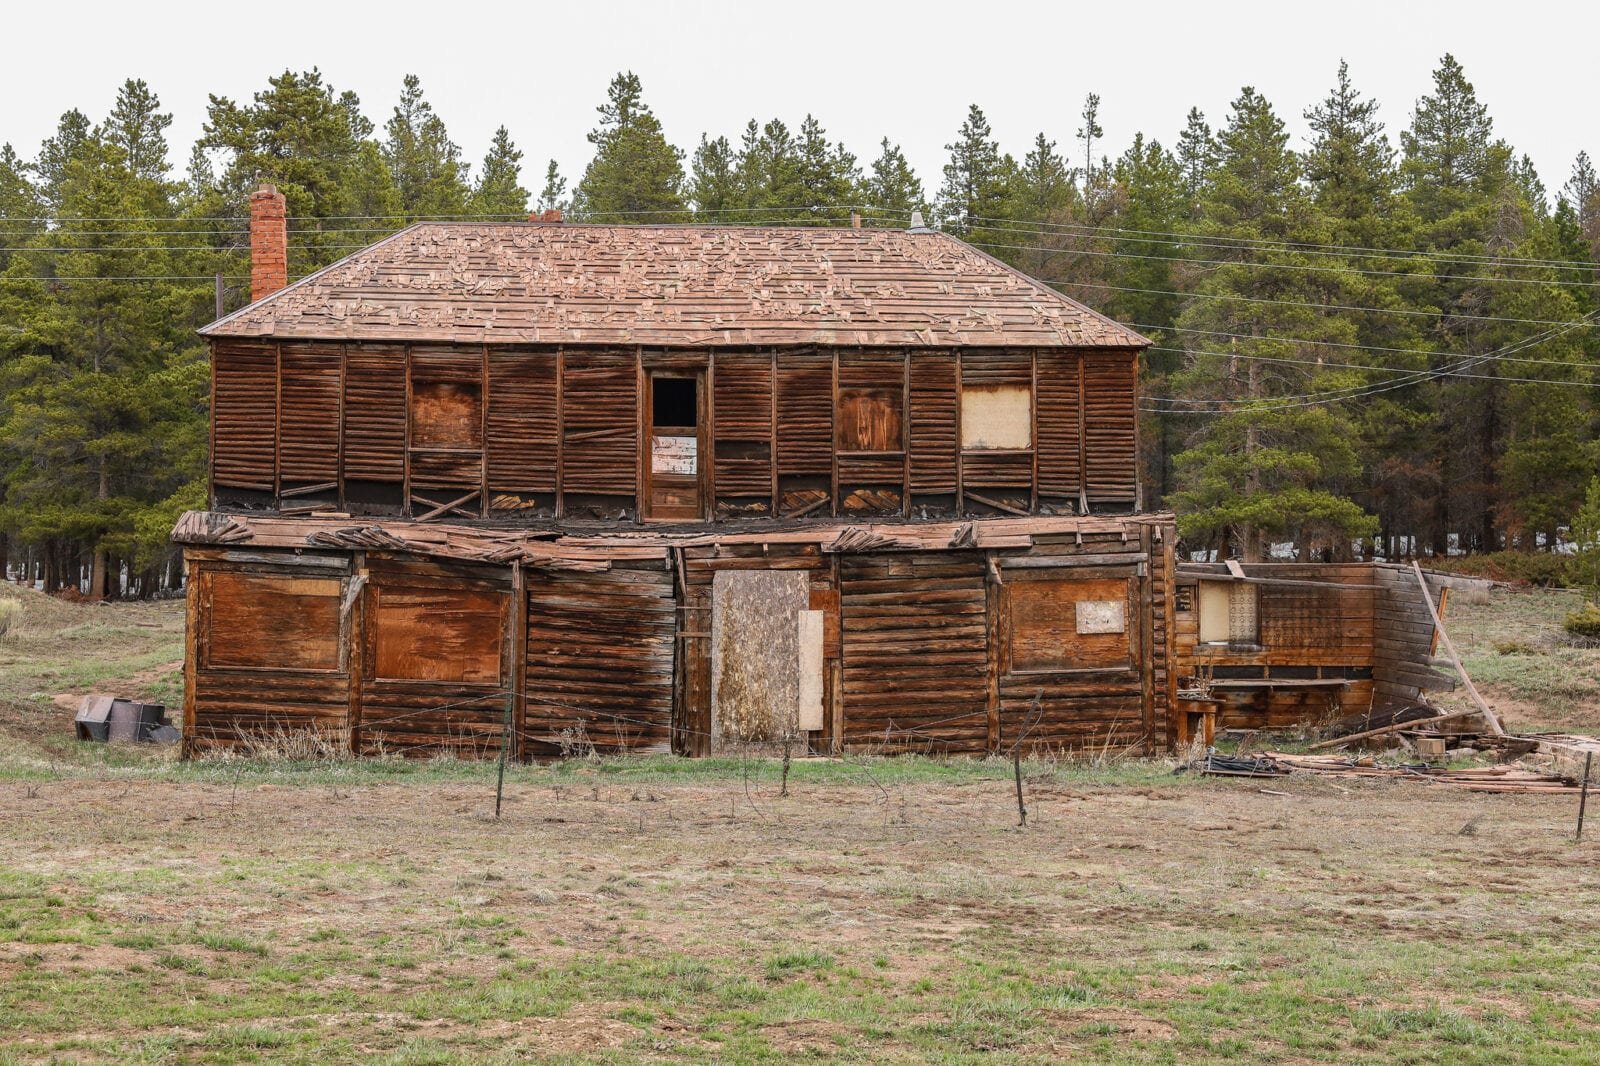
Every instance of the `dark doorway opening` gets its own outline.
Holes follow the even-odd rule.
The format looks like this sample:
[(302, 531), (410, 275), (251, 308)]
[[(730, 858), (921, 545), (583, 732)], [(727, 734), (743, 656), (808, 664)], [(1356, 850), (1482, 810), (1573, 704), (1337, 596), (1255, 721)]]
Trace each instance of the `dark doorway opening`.
[(698, 423), (698, 392), (696, 378), (683, 378), (657, 377), (652, 381), (652, 428), (675, 428), (696, 427)]

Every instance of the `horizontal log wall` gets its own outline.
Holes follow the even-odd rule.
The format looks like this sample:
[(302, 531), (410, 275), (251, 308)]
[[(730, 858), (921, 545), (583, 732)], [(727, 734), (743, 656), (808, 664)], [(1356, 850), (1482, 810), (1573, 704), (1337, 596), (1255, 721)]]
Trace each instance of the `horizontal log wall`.
[[(1373, 583), (1381, 587), (1375, 596), (1374, 708), (1405, 707), (1432, 692), (1453, 690), (1457, 681), (1453, 673), (1443, 673), (1430, 665), (1438, 637), (1414, 570), (1405, 565), (1379, 564), (1373, 567)], [(1444, 612), (1445, 582), (1436, 575), (1425, 575), (1434, 606)]]
[(596, 574), (571, 573), (533, 574), (528, 579), (525, 663), (527, 700), (521, 731), (522, 750), (530, 757), (547, 757), (581, 751), (586, 744), (601, 752), (668, 751), (673, 703), (675, 601), (673, 579), (664, 562), (646, 561)]
[[(598, 572), (524, 570), (520, 587), (511, 567), (448, 563), (382, 553), (190, 548), (191, 585), (198, 590), (209, 573), (247, 575), (258, 585), (228, 584), (229, 595), (251, 595), (249, 610), (224, 610), (196, 594), (191, 605), (187, 734), (198, 748), (236, 742), (246, 730), (316, 728), (332, 736), (342, 730), (359, 753), (488, 757), (499, 753), (508, 696), (526, 694), (513, 703), (514, 753), (537, 759), (585, 750), (711, 752), (711, 612), (714, 576), (720, 570), (788, 570), (807, 574), (811, 610), (823, 611), (823, 723), (804, 739), (814, 751), (918, 751), (940, 754), (1004, 752), (1019, 742), (1030, 751), (1118, 750), (1165, 744), (1170, 633), (1166, 528), (1129, 520), (1126, 534), (1036, 534), (1031, 547), (831, 553), (817, 543), (789, 542), (661, 546), (659, 558), (640, 558), (636, 546)], [(297, 611), (298, 628), (279, 630), (270, 642), (330, 667), (309, 672), (260, 650), (240, 651), (256, 637), (215, 633), (218, 619), (268, 617), (294, 608), (291, 595), (339, 596), (340, 606)], [(1012, 647), (1016, 595), (1030, 599), (1027, 663)], [(1110, 625), (1096, 629), (1073, 624), (1084, 603), (1109, 610)], [(206, 643), (220, 640), (232, 650), (211, 667)]]
[[(671, 351), (617, 348), (522, 348), (238, 341), (213, 341), (213, 496), (219, 503), (457, 519), (515, 515), (613, 520), (639, 518), (643, 480), (640, 429), (649, 425), (641, 383), (650, 367), (671, 366), (705, 373), (708, 510), (720, 518), (804, 517), (927, 517), (1132, 509), (1137, 504), (1134, 354), (1072, 349), (774, 349)], [(1017, 447), (962, 447), (962, 389), (1028, 389), (1031, 422)]]

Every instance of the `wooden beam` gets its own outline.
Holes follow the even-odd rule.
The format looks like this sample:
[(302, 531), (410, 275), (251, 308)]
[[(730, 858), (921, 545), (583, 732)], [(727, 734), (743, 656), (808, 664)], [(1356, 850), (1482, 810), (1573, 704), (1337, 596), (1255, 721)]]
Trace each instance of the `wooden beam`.
[(426, 522), (446, 512), (454, 512), (469, 518), (478, 517), (464, 509), (464, 505), (479, 496), (479, 490), (475, 489), (465, 495), (451, 502), (443, 503), (421, 496), (413, 496), (411, 500), (416, 500), (433, 506), (433, 509), (415, 519), (418, 522)]
[(964, 495), (982, 504), (989, 506), (1006, 513), (1021, 517), (1028, 517), (1028, 512), (1000, 502), (970, 490), (966, 490)]
[(1465, 717), (1476, 712), (1470, 711), (1457, 711), (1426, 718), (1394, 723), (1385, 726), (1323, 741), (1309, 745), (1306, 750), (1318, 750), (1342, 745), (1363, 739), (1429, 724)]
[(1498, 717), (1481, 696), (1461, 662), (1454, 645), (1433, 602), (1425, 576), (1418, 562), (1413, 561), (1413, 568), (1423, 599), (1427, 606), (1439, 636), (1445, 647), (1448, 657), (1454, 665), (1465, 686), (1482, 713), (1495, 735), (1504, 736), (1505, 732)]

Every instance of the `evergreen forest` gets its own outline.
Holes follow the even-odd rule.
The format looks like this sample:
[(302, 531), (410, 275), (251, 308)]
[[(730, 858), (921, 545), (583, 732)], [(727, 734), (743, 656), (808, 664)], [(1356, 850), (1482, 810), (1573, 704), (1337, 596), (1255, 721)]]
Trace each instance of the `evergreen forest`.
[[(414, 76), (381, 122), (317, 70), (272, 76), (249, 101), (210, 96), (203, 136), (181, 160), (166, 135), (172, 119), (143, 80), (127, 80), (107, 115), (70, 110), (36, 150), (0, 147), (0, 566), (9, 576), (91, 596), (148, 596), (176, 586), (182, 574), (166, 536), (181, 511), (205, 505), (208, 366), (197, 328), (248, 301), (247, 194), (265, 179), (288, 197), (291, 279), (305, 275), (420, 219), (521, 220), (532, 210), (561, 209), (569, 221), (814, 225), (906, 226), (913, 214), (1152, 338), (1141, 373), (1144, 507), (1176, 510), (1188, 548), (1244, 558), (1400, 558), (1498, 552), (1557, 557), (1600, 522), (1600, 318), (1600, 177), (1585, 153), (1563, 175), (1541, 175), (1496, 126), (1462, 66), (1447, 54), (1407, 114), (1380, 107), (1341, 63), (1321, 100), (1273, 102), (1246, 86), (1222, 115), (1175, 109), (1173, 128), (1108, 146), (1098, 94), (1062, 107), (1061, 127), (1018, 145), (999, 144), (980, 105), (952, 116), (943, 173), (916, 175), (890, 131), (863, 156), (832, 139), (816, 115), (758, 118), (685, 147), (670, 144), (637, 76), (619, 73), (600, 100), (582, 173), (532, 163), (502, 126), (479, 156), (457, 144)], [(1312, 135), (1295, 144), (1283, 108), (1300, 108)]]

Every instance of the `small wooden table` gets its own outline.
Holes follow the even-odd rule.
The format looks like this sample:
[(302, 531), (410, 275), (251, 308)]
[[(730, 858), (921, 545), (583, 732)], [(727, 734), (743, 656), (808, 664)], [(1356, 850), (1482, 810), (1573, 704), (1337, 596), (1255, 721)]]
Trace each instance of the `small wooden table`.
[(1227, 701), (1213, 697), (1187, 697), (1179, 695), (1176, 700), (1178, 713), (1176, 717), (1176, 747), (1184, 748), (1198, 738), (1207, 748), (1214, 743), (1217, 710)]

